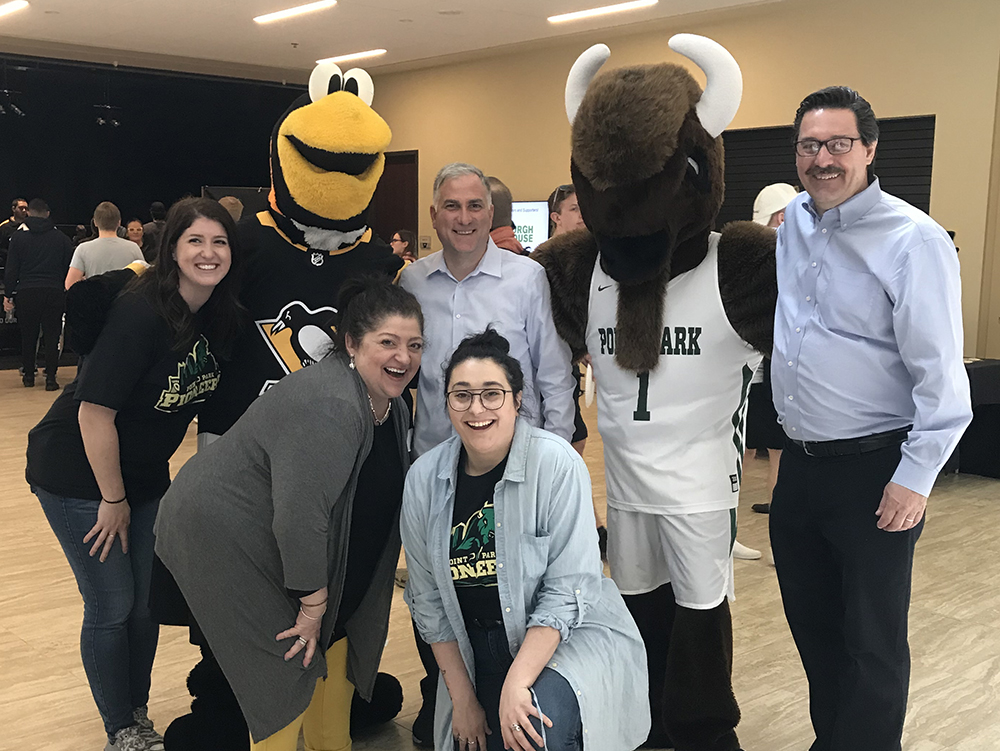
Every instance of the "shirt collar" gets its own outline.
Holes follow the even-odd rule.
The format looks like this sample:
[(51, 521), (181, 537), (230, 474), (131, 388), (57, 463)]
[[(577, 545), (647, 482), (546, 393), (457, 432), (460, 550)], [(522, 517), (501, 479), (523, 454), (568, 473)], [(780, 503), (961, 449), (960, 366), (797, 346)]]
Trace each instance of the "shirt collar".
[(838, 223), (841, 229), (845, 229), (866, 214), (881, 201), (882, 193), (877, 176), (864, 190), (856, 194), (841, 204), (827, 211), (821, 218), (817, 212), (812, 198), (808, 196), (802, 204), (817, 225), (828, 213), (832, 216), (834, 221)]
[[(492, 238), (489, 238), (486, 251), (477, 266), (465, 279), (471, 278), (479, 274), (486, 274), (498, 278), (502, 278), (503, 253), (508, 252), (501, 249), (496, 245)], [(440, 272), (454, 279), (445, 262), (443, 250), (428, 259), (427, 277), (437, 272)]]
[[(532, 429), (530, 424), (519, 416), (515, 423), (515, 432), (507, 458), (507, 462), (502, 479), (514, 482), (523, 482), (525, 478), (529, 441)], [(458, 464), (462, 446), (460, 436), (454, 435), (446, 441), (447, 447), (444, 460), (439, 467), (438, 478), (450, 481), (454, 487), (457, 478)]]

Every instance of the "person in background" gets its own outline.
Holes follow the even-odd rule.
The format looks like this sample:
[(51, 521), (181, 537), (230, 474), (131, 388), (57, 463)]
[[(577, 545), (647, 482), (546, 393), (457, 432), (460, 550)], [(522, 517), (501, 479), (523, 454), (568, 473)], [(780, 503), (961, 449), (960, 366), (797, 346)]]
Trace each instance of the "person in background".
[(173, 576), (239, 702), (256, 749), (296, 751), (300, 730), (304, 730), (306, 748), (331, 751), (351, 748), (350, 711), (355, 688), (366, 697), (371, 694), (388, 629), (394, 573), (400, 549), (398, 522), (408, 455), (409, 413), (400, 397), (421, 364), (423, 319), (416, 298), (384, 278), (346, 280), (341, 287), (337, 350), (317, 363), (290, 374), (253, 402), (234, 426), (187, 462), (165, 495), (156, 525), (156, 553)]
[(28, 436), (26, 478), (70, 564), (85, 604), (80, 641), (84, 669), (108, 737), (107, 751), (163, 751), (162, 740), (147, 717), (150, 678), (159, 632), (148, 608), (154, 537), (153, 528), (160, 499), (170, 484), (169, 462), (204, 400), (209, 398), (220, 380), (219, 360), (225, 358), (244, 319), (237, 297), (242, 260), (231, 218), (214, 200), (188, 199), (175, 204), (166, 220), (163, 251), (152, 268), (139, 276), (116, 299), (92, 350), (86, 353), (77, 379), (71, 382)]
[(27, 216), (28, 206), (26, 199), (21, 198), (17, 198), (12, 201), (11, 208), (11, 216), (0, 223), (0, 274), (5, 268), (10, 239), (13, 234), (23, 223)]
[(239, 199), (233, 196), (225, 196), (219, 199), (219, 203), (229, 212), (235, 222), (239, 222), (242, 216), (244, 205)]
[[(779, 424), (773, 401), (770, 372), (771, 364), (770, 358), (765, 357), (753, 376), (748, 400), (746, 442), (745, 467), (759, 449), (766, 449), (768, 456), (768, 482), (767, 499), (771, 497), (776, 482), (784, 440), (784, 433)], [(784, 220), (785, 208), (799, 192), (793, 186), (786, 183), (774, 183), (763, 188), (756, 197), (753, 207), (753, 222), (778, 230)], [(759, 513), (769, 513), (770, 501), (751, 505), (752, 511)], [(734, 556), (739, 557), (737, 551), (734, 547)]]
[(527, 251), (517, 239), (515, 235), (515, 227), (512, 217), (512, 195), (510, 190), (498, 177), (488, 176), (487, 181), (489, 185), (494, 212), (490, 235), (494, 242), (499, 247), (519, 255), (526, 255)]
[(873, 169), (880, 129), (871, 105), (855, 90), (839, 86), (816, 91), (801, 101), (793, 124), (796, 167), (804, 192), (791, 201), (777, 234), (776, 271), (778, 290), (771, 369), (774, 403), (787, 439), (770, 508), (771, 543), (785, 614), (809, 683), (809, 708), (817, 751), (900, 751), (911, 674), (907, 630), (914, 552), (934, 482), (972, 418), (969, 380), (964, 366), (960, 266), (955, 247), (945, 230), (920, 210), (883, 191)]
[(140, 246), (135, 242), (118, 237), (121, 216), (119, 210), (113, 203), (105, 201), (99, 204), (95, 209), (92, 221), (98, 230), (98, 238), (78, 245), (73, 254), (65, 280), (65, 286), (67, 290), (82, 279), (99, 275), (111, 271), (121, 269), (136, 261), (145, 261)]
[(557, 187), (548, 197), (550, 224), (550, 237), (577, 229), (586, 227), (580, 211), (575, 186), (571, 184), (565, 184)]
[(49, 217), (50, 213), (48, 205), (43, 199), (35, 198), (28, 203), (28, 214), (23, 223), (28, 231), (18, 231), (11, 237), (8, 261), (5, 272), (4, 311), (15, 311), (22, 335), (22, 382), (25, 387), (34, 387), (36, 354), (40, 329), (44, 338), (45, 352), (46, 391), (58, 391), (57, 374), (65, 297), (64, 284), (73, 249), (70, 239), (55, 227)]
[(144, 237), (149, 246), (152, 250), (152, 255), (155, 257), (158, 251), (160, 237), (165, 224), (166, 208), (162, 202), (156, 201), (151, 204), (149, 209), (151, 220), (143, 225)]
[(141, 250), (144, 243), (143, 224), (139, 218), (131, 218), (126, 225), (126, 239), (139, 245)]
[[(579, 210), (575, 188), (572, 184), (558, 186), (550, 195), (548, 201), (550, 212), (550, 238), (560, 235), (585, 226)], [(581, 383), (583, 374), (580, 366), (589, 364), (589, 355), (585, 355), (580, 361), (574, 363), (572, 373), (576, 383), (574, 395), (574, 431), (571, 441), (574, 448), (583, 456), (589, 432), (580, 407), (580, 399), (583, 394)], [(606, 561), (608, 532), (595, 502), (594, 513), (597, 528), (601, 558)]]
[(414, 232), (406, 229), (402, 229), (395, 232), (390, 242), (390, 246), (394, 254), (411, 263), (417, 261), (417, 239)]
[(416, 460), (405, 486), (401, 527), (409, 574), (405, 598), (420, 632), (430, 645), (442, 672), (435, 719), (436, 751), (571, 750), (632, 751), (650, 730), (644, 642), (613, 582), (604, 577), (588, 515), (592, 482), (582, 458), (563, 440), (519, 417), (524, 384), (520, 363), (509, 354), (509, 342), (490, 328), (461, 342), (446, 367), (444, 382), (448, 414), (457, 434)]

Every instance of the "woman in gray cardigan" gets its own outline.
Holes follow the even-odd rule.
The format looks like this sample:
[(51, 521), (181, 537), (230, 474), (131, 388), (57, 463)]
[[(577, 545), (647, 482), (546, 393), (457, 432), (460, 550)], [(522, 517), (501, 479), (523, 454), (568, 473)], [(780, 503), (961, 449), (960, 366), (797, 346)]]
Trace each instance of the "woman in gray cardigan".
[(445, 371), (448, 411), (457, 435), (418, 458), (406, 480), (401, 525), (409, 575), (405, 597), (421, 636), (430, 644), (444, 680), (438, 682), (435, 722), (436, 751), (535, 751), (629, 751), (644, 741), (650, 727), (645, 649), (639, 633), (614, 583), (603, 576), (592, 512), (590, 478), (582, 458), (565, 441), (518, 418), (524, 376), (505, 339), (492, 330), (462, 341)]
[(385, 281), (345, 282), (340, 299), (340, 351), (283, 379), (255, 402), (233, 428), (186, 463), (161, 502), (157, 523), (156, 552), (173, 575), (237, 697), (254, 741), (269, 751), (295, 750), (300, 727), (310, 748), (338, 749), (350, 746), (349, 715), (354, 686), (365, 699), (370, 697), (387, 631), (394, 573), (400, 546), (398, 519), (407, 455), (408, 411), (399, 397), (420, 366), (423, 319), (415, 297)]

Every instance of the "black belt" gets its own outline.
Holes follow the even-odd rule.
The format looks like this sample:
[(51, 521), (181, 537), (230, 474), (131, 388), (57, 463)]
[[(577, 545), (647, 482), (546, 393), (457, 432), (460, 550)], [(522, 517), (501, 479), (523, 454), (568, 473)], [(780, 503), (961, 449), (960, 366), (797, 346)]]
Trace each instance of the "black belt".
[(505, 626), (502, 620), (492, 619), (470, 618), (465, 620), (466, 626), (486, 630)]
[(786, 437), (789, 442), (810, 457), (833, 457), (859, 455), (902, 443), (906, 440), (913, 425), (904, 428), (857, 438), (825, 441), (801, 441)]

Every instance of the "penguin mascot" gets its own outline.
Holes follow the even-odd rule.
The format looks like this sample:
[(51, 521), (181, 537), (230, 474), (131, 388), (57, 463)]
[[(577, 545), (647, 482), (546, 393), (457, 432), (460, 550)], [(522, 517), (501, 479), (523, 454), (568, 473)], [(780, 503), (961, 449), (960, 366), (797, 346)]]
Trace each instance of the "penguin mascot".
[[(241, 221), (237, 228), (247, 257), (241, 300), (251, 317), (219, 387), (199, 416), (199, 448), (228, 430), (256, 398), (286, 375), (318, 361), (331, 351), (338, 314), (336, 303), (341, 283), (351, 276), (374, 273), (395, 279), (405, 263), (374, 235), (368, 220), (374, 193), (381, 176), (392, 131), (371, 106), (374, 88), (370, 75), (360, 68), (343, 72), (336, 64), (322, 63), (312, 71), (307, 92), (295, 101), (274, 126), (270, 147), (271, 189), (268, 209)], [(175, 719), (163, 736), (167, 751), (244, 751), (249, 748), (249, 733), (236, 699), (203, 637), (192, 627), (191, 641), (201, 646), (202, 658), (187, 678), (193, 698), (191, 713)], [(351, 716), (352, 732), (393, 719), (402, 707), (402, 690), (395, 677), (380, 673), (369, 701), (355, 693)], [(151, 606), (161, 622), (188, 626), (187, 616), (163, 602)], [(168, 576), (157, 559), (154, 571), (154, 587), (169, 591), (173, 582), (158, 586)]]
[(776, 295), (775, 232), (749, 222), (729, 224), (719, 233), (711, 230), (723, 200), (723, 145), (720, 136), (737, 112), (742, 92), (741, 70), (730, 54), (713, 40), (683, 33), (671, 38), (669, 47), (695, 62), (708, 77), (704, 92), (683, 65), (663, 64), (627, 67), (596, 75), (611, 53), (604, 44), (590, 48), (573, 64), (566, 86), (566, 110), (572, 125), (571, 174), (586, 228), (551, 239), (532, 254), (547, 268), (556, 325), (576, 356), (591, 354), (597, 391), (599, 430), (603, 437), (607, 491), (610, 569), (647, 644), (652, 726), (645, 746), (683, 751), (738, 751), (739, 709), (732, 688), (732, 628), (729, 600), (733, 595), (732, 545), (735, 537), (746, 404), (750, 381), (763, 353), (770, 352)]

